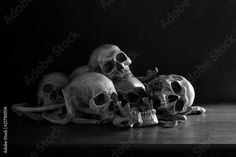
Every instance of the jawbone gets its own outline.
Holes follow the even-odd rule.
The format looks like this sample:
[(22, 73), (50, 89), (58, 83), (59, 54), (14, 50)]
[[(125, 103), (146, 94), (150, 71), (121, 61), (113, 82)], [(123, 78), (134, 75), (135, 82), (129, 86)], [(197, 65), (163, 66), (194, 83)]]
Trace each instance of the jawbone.
[(153, 126), (158, 124), (158, 120), (156, 115), (156, 111), (155, 109), (151, 109), (143, 112), (135, 111), (131, 111), (130, 116), (126, 117), (122, 117), (118, 116), (114, 118), (113, 123), (114, 126), (122, 128), (132, 128), (133, 126), (144, 127)]

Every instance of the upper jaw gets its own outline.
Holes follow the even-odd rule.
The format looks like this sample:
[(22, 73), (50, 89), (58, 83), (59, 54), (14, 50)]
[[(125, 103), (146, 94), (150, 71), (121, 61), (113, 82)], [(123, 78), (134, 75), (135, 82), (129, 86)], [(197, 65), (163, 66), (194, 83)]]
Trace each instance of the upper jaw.
[(127, 80), (127, 79), (133, 75), (131, 71), (124, 71), (121, 75), (120, 79), (123, 81)]

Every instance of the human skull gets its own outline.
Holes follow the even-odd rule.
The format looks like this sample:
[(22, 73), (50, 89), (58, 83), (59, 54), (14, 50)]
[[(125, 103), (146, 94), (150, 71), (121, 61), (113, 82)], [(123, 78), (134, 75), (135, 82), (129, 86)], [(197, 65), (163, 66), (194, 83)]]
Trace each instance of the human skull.
[(105, 44), (95, 49), (92, 53), (89, 60), (88, 67), (89, 65), (89, 70), (91, 71), (103, 73), (105, 75), (113, 81), (120, 80), (124, 80), (131, 76), (132, 76), (132, 72), (130, 71), (130, 67), (129, 67), (132, 62), (130, 58), (122, 51), (117, 46), (108, 44)]
[(64, 74), (63, 73), (55, 72), (56, 73), (51, 73), (43, 77), (42, 81), (40, 83), (37, 95), (38, 97), (38, 104), (42, 105), (40, 106), (45, 106), (55, 104), (60, 104), (64, 103), (64, 99), (63, 95), (62, 90), (69, 82), (69, 81), (68, 77)]
[(140, 114), (141, 122), (142, 124), (139, 125), (143, 126), (147, 126), (154, 125), (158, 123), (158, 121), (156, 117), (156, 112), (152, 105), (148, 102), (143, 100), (144, 98), (147, 99), (147, 95), (146, 92), (145, 87), (137, 78), (133, 77), (129, 77), (128, 79), (124, 81), (120, 81), (114, 84), (118, 94), (118, 100), (121, 101), (121, 106), (126, 106), (128, 105), (130, 109), (130, 114), (137, 113), (135, 114)]
[(74, 112), (79, 111), (88, 114), (92, 114), (90, 115), (96, 117), (99, 119), (107, 118), (111, 118), (111, 113), (109, 109), (110, 106), (115, 99), (112, 96), (117, 97), (117, 94), (113, 84), (112, 81), (103, 75), (98, 73), (87, 73), (78, 77), (68, 85), (65, 89), (65, 93), (69, 94), (71, 101), (70, 99), (71, 104), (70, 104), (73, 111), (71, 112), (76, 113)]
[(175, 115), (180, 113), (184, 113), (187, 109), (189, 107), (192, 105), (195, 97), (195, 94), (194, 89), (190, 82), (182, 76), (173, 74), (169, 75), (160, 75), (158, 76), (147, 84), (147, 92), (151, 100), (152, 99), (153, 100), (153, 104), (155, 109), (165, 108), (171, 115)]
[(65, 101), (62, 93), (62, 89), (67, 85), (69, 81), (67, 76), (63, 73), (55, 72), (56, 73), (52, 73), (45, 75), (40, 83), (37, 95), (38, 95), (38, 106), (32, 105), (31, 106), (26, 103), (14, 104), (11, 109), (19, 115), (24, 115), (34, 120), (44, 120), (41, 118), (43, 118), (50, 121), (51, 119), (49, 116), (51, 115), (46, 112), (51, 111), (61, 111), (61, 110), (65, 105)]
[(77, 68), (73, 71), (69, 77), (69, 78), (71, 81), (77, 77), (86, 73), (89, 72), (89, 69), (87, 65), (83, 65), (85, 66), (81, 66)]
[(96, 123), (101, 123), (105, 121), (111, 121), (114, 125), (118, 126), (130, 125), (132, 119), (122, 118), (127, 112), (128, 108), (122, 107), (118, 101), (118, 96), (116, 90), (112, 81), (104, 75), (100, 73), (93, 72), (89, 72), (76, 78), (67, 86), (63, 92), (65, 96), (68, 113), (71, 120), (76, 123), (80, 123), (85, 121), (88, 122), (88, 121)]

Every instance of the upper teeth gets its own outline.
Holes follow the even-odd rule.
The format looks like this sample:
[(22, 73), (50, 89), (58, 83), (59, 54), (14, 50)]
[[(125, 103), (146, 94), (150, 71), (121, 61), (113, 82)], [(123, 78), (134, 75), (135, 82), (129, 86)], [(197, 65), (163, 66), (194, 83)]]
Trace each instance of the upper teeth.
[(165, 100), (163, 96), (159, 95), (159, 98), (161, 105), (165, 105)]
[(140, 114), (143, 116), (144, 116), (152, 114), (151, 110), (147, 110), (149, 111), (145, 111)]

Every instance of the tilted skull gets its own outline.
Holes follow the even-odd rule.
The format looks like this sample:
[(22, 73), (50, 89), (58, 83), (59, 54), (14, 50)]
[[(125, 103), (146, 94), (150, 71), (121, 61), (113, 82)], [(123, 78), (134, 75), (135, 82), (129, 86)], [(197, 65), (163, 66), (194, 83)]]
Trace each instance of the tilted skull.
[(92, 53), (89, 60), (88, 67), (89, 65), (89, 70), (92, 71), (102, 73), (112, 80), (113, 81), (119, 80), (118, 81), (127, 79), (128, 77), (132, 76), (132, 73), (130, 69), (130, 65), (132, 62), (130, 58), (122, 51), (117, 46), (108, 44), (105, 44), (95, 49)]
[[(135, 114), (140, 114), (141, 121), (140, 119), (139, 121), (139, 125), (144, 126), (148, 126), (157, 124), (158, 122), (156, 115), (156, 111), (155, 110), (150, 102), (147, 102), (147, 96), (146, 92), (145, 87), (137, 78), (133, 77), (129, 77), (128, 79), (124, 81), (120, 81), (114, 84), (118, 94), (118, 100), (121, 101), (121, 106), (128, 106), (130, 109), (130, 114), (137, 113)], [(146, 99), (146, 101), (143, 100)]]
[(55, 72), (56, 73), (51, 73), (43, 77), (43, 78), (39, 85), (38, 94), (37, 92), (38, 100), (38, 104), (42, 105), (40, 106), (45, 106), (55, 104), (60, 104), (64, 103), (64, 99), (63, 95), (62, 90), (69, 82), (69, 81), (68, 77), (64, 74), (63, 73)]
[(147, 86), (147, 91), (148, 95), (153, 101), (154, 108), (158, 110), (161, 108), (164, 108), (172, 115), (183, 113), (192, 105), (195, 97), (195, 94), (194, 89), (190, 82), (182, 76), (173, 74), (169, 75), (160, 75), (155, 78), (148, 83)]
[[(113, 102), (117, 96), (117, 94), (113, 84), (112, 81), (103, 75), (98, 73), (88, 73), (78, 77), (68, 85), (65, 89), (65, 93), (69, 95), (70, 99), (70, 103), (73, 115), (76, 116), (81, 116), (85, 118), (91, 118), (95, 117), (95, 119), (107, 119), (112, 117), (113, 115), (112, 114), (113, 110), (109, 110), (109, 107), (112, 108)], [(76, 112), (80, 112), (80, 114), (76, 115)], [(91, 117), (88, 116), (90, 115)]]

